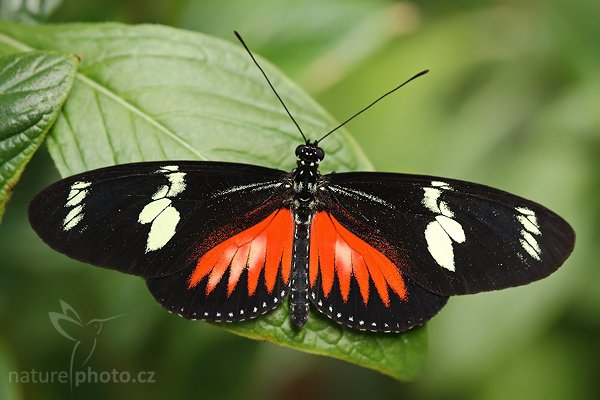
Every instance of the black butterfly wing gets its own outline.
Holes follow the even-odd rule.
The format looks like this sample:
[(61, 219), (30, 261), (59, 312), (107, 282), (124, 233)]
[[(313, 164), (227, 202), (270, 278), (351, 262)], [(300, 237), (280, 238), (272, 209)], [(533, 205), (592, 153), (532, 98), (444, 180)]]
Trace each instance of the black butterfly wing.
[(31, 226), (45, 242), (56, 250), (81, 261), (145, 277), (158, 277), (172, 274), (186, 267), (199, 250), (199, 246), (212, 233), (229, 224), (241, 231), (264, 218), (283, 204), (285, 172), (251, 165), (213, 162), (148, 162), (120, 165), (91, 171), (61, 180), (43, 190), (30, 204), (29, 213)]
[(562, 264), (573, 250), (575, 235), (569, 224), (553, 212), (538, 204), (500, 190), (477, 184), (435, 177), (386, 173), (365, 173), (330, 174), (326, 176), (320, 191), (320, 199), (326, 209), (346, 227), (352, 227), (353, 233), (367, 241), (379, 243), (381, 251), (407, 276), (424, 289), (443, 296), (472, 293), (522, 285), (548, 276)]
[(339, 285), (339, 281), (335, 279), (330, 293), (326, 296), (322, 289), (322, 279), (320, 275), (311, 290), (311, 301), (316, 309), (338, 323), (356, 329), (377, 332), (403, 332), (424, 324), (441, 310), (446, 304), (448, 297), (437, 295), (426, 290), (417, 285), (407, 276), (403, 277), (406, 290), (406, 297), (402, 298), (392, 291), (388, 290), (388, 304), (383, 302), (373, 281), (369, 282), (369, 294), (365, 302), (360, 295), (360, 288), (356, 279), (351, 277), (348, 300), (343, 298)]
[(256, 317), (278, 306), (288, 293), (294, 220), (284, 202), (289, 196), (289, 174), (282, 171), (249, 165), (212, 162), (154, 162), (121, 165), (88, 172), (59, 181), (42, 191), (30, 204), (30, 223), (42, 239), (55, 249), (78, 260), (144, 277), (151, 292), (162, 306), (187, 318), (217, 321), (237, 321)]

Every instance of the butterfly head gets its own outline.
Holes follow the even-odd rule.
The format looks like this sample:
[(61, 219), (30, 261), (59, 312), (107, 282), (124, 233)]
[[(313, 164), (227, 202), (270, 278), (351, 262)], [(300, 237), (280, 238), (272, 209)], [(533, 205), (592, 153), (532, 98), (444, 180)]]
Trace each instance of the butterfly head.
[(297, 159), (299, 165), (318, 165), (324, 158), (325, 154), (323, 149), (319, 147), (316, 142), (313, 143), (309, 142), (308, 143), (300, 145), (297, 147), (295, 152)]

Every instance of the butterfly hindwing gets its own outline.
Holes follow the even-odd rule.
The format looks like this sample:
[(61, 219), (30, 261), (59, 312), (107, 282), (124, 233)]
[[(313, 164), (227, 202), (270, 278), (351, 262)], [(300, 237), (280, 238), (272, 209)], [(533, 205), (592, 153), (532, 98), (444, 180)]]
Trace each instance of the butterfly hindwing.
[(401, 332), (423, 324), (439, 311), (446, 303), (447, 297), (437, 295), (423, 289), (414, 283), (402, 270), (401, 260), (384, 254), (380, 242), (373, 236), (368, 243), (350, 231), (355, 225), (349, 225), (350, 229), (344, 226), (332, 215), (326, 211), (318, 211), (312, 220), (309, 271), (310, 299), (316, 309), (342, 325), (363, 330), (383, 332)]
[(152, 294), (167, 309), (189, 319), (200, 319), (214, 321), (240, 321), (256, 317), (278, 307), (287, 296), (290, 281), (293, 238), (293, 220), (291, 211), (285, 207), (275, 210), (263, 220), (241, 232), (235, 232), (224, 230), (214, 232), (199, 246), (199, 250), (195, 257), (190, 259), (186, 268), (166, 277), (147, 278), (147, 284)]
[(189, 264), (189, 260), (195, 256), (201, 243), (217, 229), (229, 226), (235, 220), (235, 229), (241, 231), (264, 219), (283, 202), (285, 172), (256, 166), (213, 162), (150, 162), (135, 164), (126, 164), (88, 172), (62, 180), (48, 187), (33, 200), (29, 210), (31, 225), (45, 242), (55, 249), (73, 258), (96, 265), (146, 277), (158, 277), (175, 273)]
[(357, 235), (363, 239), (379, 242), (392, 258), (400, 260), (401, 272), (425, 289), (444, 296), (480, 292), (525, 284), (543, 278), (556, 270), (570, 254), (574, 245), (574, 232), (564, 220), (549, 210), (538, 204), (493, 188), (471, 183), (435, 177), (367, 172), (326, 175), (320, 197), (325, 207), (342, 223), (355, 227)]

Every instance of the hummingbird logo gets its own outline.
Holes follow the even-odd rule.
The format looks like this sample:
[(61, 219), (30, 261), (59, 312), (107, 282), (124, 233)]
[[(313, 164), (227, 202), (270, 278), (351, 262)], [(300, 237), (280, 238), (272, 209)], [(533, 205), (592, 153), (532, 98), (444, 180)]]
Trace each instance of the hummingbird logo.
[(74, 368), (79, 368), (85, 366), (89, 361), (95, 350), (99, 336), (105, 322), (121, 317), (123, 314), (107, 318), (99, 319), (97, 318), (84, 322), (72, 306), (60, 299), (62, 312), (49, 312), (49, 316), (52, 324), (57, 331), (61, 335), (74, 343), (71, 353), (69, 373), (71, 386), (72, 389), (72, 378)]

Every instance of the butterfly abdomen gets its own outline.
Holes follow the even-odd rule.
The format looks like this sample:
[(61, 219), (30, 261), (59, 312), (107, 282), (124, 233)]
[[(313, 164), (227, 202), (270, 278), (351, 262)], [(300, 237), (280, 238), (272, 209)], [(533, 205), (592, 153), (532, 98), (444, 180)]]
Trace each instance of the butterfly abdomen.
[(301, 327), (306, 323), (308, 316), (309, 303), (308, 296), (308, 270), (310, 235), (310, 217), (306, 220), (302, 220), (298, 218), (303, 216), (295, 213), (294, 242), (293, 246), (291, 291), (290, 298), (290, 310), (292, 320), (296, 326)]

